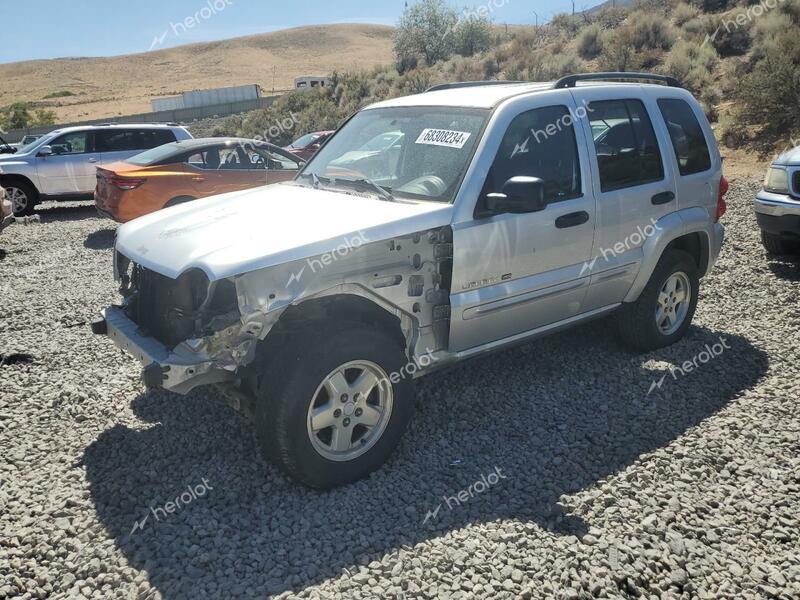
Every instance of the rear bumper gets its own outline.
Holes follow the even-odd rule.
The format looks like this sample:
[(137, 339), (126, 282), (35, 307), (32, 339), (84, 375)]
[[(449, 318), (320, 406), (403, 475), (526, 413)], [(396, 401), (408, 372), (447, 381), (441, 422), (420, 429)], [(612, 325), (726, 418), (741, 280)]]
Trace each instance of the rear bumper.
[(234, 378), (232, 373), (216, 368), (213, 362), (176, 351), (171, 351), (154, 338), (144, 335), (139, 329), (136, 323), (129, 319), (120, 307), (112, 307), (102, 311), (102, 319), (92, 324), (92, 329), (95, 334), (108, 336), (118, 347), (138, 360), (143, 366), (142, 378), (148, 389), (163, 389), (184, 395), (199, 386), (229, 381)]
[(725, 239), (725, 228), (721, 223), (717, 222), (710, 228), (709, 251), (709, 260), (707, 269), (705, 275), (710, 274), (720, 255)]

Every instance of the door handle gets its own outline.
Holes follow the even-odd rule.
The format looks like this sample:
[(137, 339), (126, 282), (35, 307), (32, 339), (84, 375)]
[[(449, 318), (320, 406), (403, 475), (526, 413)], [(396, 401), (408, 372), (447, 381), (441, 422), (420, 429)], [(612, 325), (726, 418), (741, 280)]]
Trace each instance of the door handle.
[(558, 218), (555, 223), (557, 228), (562, 229), (574, 227), (582, 225), (588, 222), (590, 218), (589, 212), (584, 211), (577, 212), (564, 215)]
[(197, 182), (203, 182), (207, 180), (203, 177), (196, 176), (198, 177), (192, 177), (192, 181)]
[(676, 199), (675, 193), (671, 191), (661, 193), (657, 194), (652, 197), (651, 201), (653, 205), (661, 205), (666, 204), (671, 202)]

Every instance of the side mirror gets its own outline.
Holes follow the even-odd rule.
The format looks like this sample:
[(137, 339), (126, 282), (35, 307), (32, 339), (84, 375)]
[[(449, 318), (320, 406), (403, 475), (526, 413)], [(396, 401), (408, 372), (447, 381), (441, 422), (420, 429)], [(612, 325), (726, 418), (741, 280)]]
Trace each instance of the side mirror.
[(45, 157), (50, 156), (54, 154), (52, 147), (49, 145), (43, 145), (39, 150), (37, 154), (37, 156), (41, 157)]
[(508, 180), (503, 187), (502, 193), (491, 193), (486, 196), (486, 206), (490, 214), (503, 214), (507, 213), (522, 214), (543, 211), (547, 205), (544, 193), (544, 182), (541, 178), (522, 176), (517, 176)]

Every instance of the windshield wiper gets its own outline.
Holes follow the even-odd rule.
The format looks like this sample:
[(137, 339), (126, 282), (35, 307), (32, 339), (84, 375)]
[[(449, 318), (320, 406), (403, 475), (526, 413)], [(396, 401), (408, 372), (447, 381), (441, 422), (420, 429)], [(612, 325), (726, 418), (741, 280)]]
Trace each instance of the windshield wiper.
[(378, 184), (371, 179), (364, 177), (366, 178), (352, 180), (348, 179), (340, 180), (345, 182), (363, 186), (368, 186), (372, 188), (385, 200), (390, 202), (394, 202), (395, 198), (390, 189), (391, 188), (386, 188)]
[(312, 173), (303, 173), (299, 178), (311, 178), (311, 185), (313, 189), (325, 189), (321, 182), (320, 177), (316, 173), (310, 172)]
[(386, 188), (366, 177), (361, 179), (321, 178), (315, 173), (310, 173), (305, 173), (299, 178), (310, 178), (314, 189), (329, 189), (336, 188), (338, 184), (342, 184), (363, 187), (369, 187), (378, 193), (383, 200), (393, 202), (397, 200), (392, 193), (390, 188)]

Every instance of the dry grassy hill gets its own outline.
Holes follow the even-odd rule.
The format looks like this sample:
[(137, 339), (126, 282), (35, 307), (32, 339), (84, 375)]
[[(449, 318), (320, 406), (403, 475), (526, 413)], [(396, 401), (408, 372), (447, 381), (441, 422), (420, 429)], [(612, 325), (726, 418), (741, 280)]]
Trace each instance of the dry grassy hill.
[[(71, 58), (0, 64), (0, 107), (19, 101), (30, 101), (54, 111), (61, 122), (115, 116), (149, 111), (151, 97), (179, 94), (188, 90), (257, 83), (268, 93), (273, 89), (273, 75), (276, 89), (289, 89), (297, 75), (329, 74), (333, 70), (367, 68), (392, 61), (392, 28), (378, 25), (355, 24), (303, 27), (209, 43), (201, 43), (145, 53), (106, 58)], [(45, 101), (45, 96), (62, 91), (71, 91), (74, 95)]]

